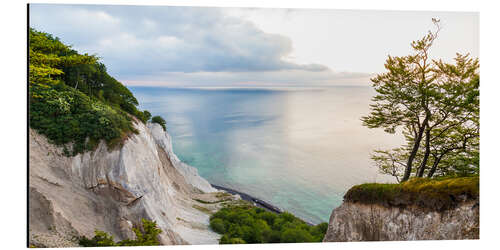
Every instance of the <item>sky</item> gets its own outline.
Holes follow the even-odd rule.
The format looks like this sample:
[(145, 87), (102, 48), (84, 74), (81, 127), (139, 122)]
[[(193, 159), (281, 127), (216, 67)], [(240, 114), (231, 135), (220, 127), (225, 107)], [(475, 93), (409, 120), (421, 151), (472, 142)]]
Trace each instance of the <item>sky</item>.
[(456, 53), (469, 53), (474, 57), (479, 57), (479, 14), (471, 12), (439, 12), (289, 9), (232, 8), (96, 5), (31, 4), (30, 9), (30, 27), (52, 34), (81, 53), (98, 54), (111, 75), (128, 86), (230, 86), (234, 87), (354, 85), (370, 85), (369, 78), (384, 71), (384, 63), (388, 56), (403, 56), (411, 53), (411, 41), (419, 39), (434, 28), (431, 18), (440, 18), (442, 28), (430, 54), (433, 58), (451, 61)]

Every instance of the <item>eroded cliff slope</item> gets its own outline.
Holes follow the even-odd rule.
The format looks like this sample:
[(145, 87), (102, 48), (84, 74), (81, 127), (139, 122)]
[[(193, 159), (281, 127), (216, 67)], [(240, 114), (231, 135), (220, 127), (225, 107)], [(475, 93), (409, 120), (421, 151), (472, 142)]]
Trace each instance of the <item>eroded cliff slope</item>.
[(356, 186), (349, 190), (344, 198), (344, 202), (341, 206), (334, 209), (331, 215), (326, 235), (322, 241), (327, 242), (364, 241), (395, 241), (418, 240), (446, 240), (479, 239), (479, 178), (461, 178), (439, 181), (421, 179), (410, 181), (405, 184), (368, 184)]
[(154, 220), (163, 231), (160, 237), (161, 244), (217, 244), (219, 236), (208, 228), (210, 211), (218, 210), (217, 203), (201, 203), (195, 200), (217, 200), (218, 190), (211, 187), (209, 183), (198, 175), (196, 169), (181, 162), (173, 152), (171, 138), (158, 124), (146, 124), (136, 121), (134, 126), (140, 132), (130, 136), (120, 149), (109, 151), (105, 143), (101, 143), (95, 151), (68, 157), (64, 156), (61, 148), (49, 143), (45, 137), (30, 128), (29, 159), (29, 240), (30, 245), (50, 247), (76, 246), (78, 237), (83, 236), (92, 237), (96, 229), (110, 233), (117, 240), (134, 237), (131, 227), (139, 225), (142, 218)]

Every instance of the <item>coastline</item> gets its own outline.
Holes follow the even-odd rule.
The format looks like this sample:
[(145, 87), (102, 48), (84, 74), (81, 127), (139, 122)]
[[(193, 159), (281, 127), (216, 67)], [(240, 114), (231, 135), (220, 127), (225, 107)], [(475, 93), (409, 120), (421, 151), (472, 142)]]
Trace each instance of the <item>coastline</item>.
[[(222, 190), (232, 194), (236, 194), (240, 196), (242, 198), (241, 199), (252, 202), (255, 206), (266, 209), (267, 210), (271, 212), (279, 214), (284, 212), (282, 209), (267, 202), (263, 200), (242, 192), (232, 189), (217, 185), (211, 183), (210, 185), (216, 189)], [(298, 217), (302, 220), (307, 224), (311, 226), (316, 225), (302, 218)]]

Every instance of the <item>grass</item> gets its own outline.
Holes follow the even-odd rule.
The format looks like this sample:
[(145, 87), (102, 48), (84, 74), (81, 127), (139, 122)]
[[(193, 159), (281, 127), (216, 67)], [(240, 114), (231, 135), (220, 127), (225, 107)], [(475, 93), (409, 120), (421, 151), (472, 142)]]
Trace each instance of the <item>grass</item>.
[(222, 204), (223, 208), (235, 209), (236, 208), (243, 208), (250, 209), (255, 207), (252, 202), (247, 201), (242, 199), (238, 200), (232, 200), (225, 202), (220, 203)]
[(230, 197), (231, 195), (231, 194), (224, 192), (218, 192), (217, 194), (216, 192), (216, 197), (219, 198), (223, 198)]
[(437, 178), (433, 179), (421, 178), (413, 178), (406, 182), (398, 184), (390, 184), (368, 183), (355, 186), (348, 190), (344, 198), (345, 201), (352, 202), (357, 202), (367, 204), (376, 204), (398, 206), (404, 206), (415, 205), (433, 210), (443, 210), (452, 208), (460, 202), (470, 200), (477, 200), (479, 197), (479, 177), (457, 177), (453, 178)]
[(223, 202), (231, 200), (232, 199), (226, 199), (214, 201), (207, 201), (199, 199), (192, 199), (194, 200), (201, 203), (206, 204), (214, 204)]
[(196, 205), (191, 206), (194, 208), (204, 213), (210, 214), (214, 213), (211, 210), (201, 206), (194, 204)]

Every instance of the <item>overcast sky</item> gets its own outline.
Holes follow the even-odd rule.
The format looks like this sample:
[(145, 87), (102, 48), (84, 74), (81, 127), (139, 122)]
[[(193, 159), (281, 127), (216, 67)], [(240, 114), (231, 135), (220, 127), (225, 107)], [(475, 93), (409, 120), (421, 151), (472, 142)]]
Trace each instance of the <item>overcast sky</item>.
[(367, 85), (372, 74), (384, 71), (384, 62), (388, 55), (399, 56), (410, 54), (410, 41), (421, 38), (432, 26), (431, 17), (441, 18), (442, 30), (431, 52), (434, 58), (452, 59), (456, 52), (469, 53), (475, 57), (479, 57), (479, 17), (478, 13), (385, 11), (271, 9), (201, 8), (192, 7), (77, 5), (33, 4), (30, 7), (30, 26), (58, 37), (78, 51), (98, 55), (107, 66), (110, 74), (127, 85), (204, 86), (272, 86), (293, 85), (306, 86), (329, 85)]

